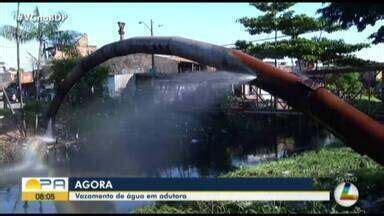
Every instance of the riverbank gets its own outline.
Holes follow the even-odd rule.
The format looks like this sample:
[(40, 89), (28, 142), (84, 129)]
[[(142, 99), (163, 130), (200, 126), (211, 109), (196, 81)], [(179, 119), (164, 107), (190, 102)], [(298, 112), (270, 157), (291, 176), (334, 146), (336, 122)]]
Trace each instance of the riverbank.
[(0, 166), (6, 164), (17, 162), (20, 158), (21, 154), (20, 155), (21, 149), (21, 144), (20, 146), (18, 142), (23, 139), (22, 138), (18, 130), (12, 130), (5, 133), (0, 134)]
[(0, 167), (3, 165), (13, 163), (19, 161), (21, 157), (21, 151), (22, 147), (20, 144), (24, 139), (20, 133), (11, 114), (8, 110), (0, 109), (0, 117), (1, 115), (0, 124)]
[[(331, 202), (176, 202), (158, 203), (152, 206), (140, 208), (135, 210), (136, 213), (349, 213), (382, 212), (384, 208), (384, 167), (379, 165), (367, 157), (359, 155), (349, 148), (344, 146), (338, 141), (319, 150), (309, 151), (299, 155), (276, 161), (268, 162), (258, 165), (240, 168), (232, 172), (222, 175), (222, 177), (313, 177), (315, 182), (315, 189), (331, 190)], [(347, 178), (358, 187), (360, 195), (358, 203), (350, 208), (343, 208), (336, 203), (333, 198), (333, 191), (339, 182), (345, 181)]]

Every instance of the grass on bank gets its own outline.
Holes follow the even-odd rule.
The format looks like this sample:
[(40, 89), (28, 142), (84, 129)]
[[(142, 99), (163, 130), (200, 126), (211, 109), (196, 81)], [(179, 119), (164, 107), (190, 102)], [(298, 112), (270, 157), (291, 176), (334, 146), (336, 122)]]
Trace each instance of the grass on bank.
[(368, 96), (364, 95), (359, 99), (355, 99), (355, 100), (351, 102), (356, 108), (365, 113), (369, 115), (374, 115), (382, 110), (384, 110), (384, 105), (382, 101), (378, 98), (373, 96), (369, 99)]
[[(331, 191), (331, 202), (228, 202), (159, 202), (155, 205), (136, 209), (136, 213), (361, 213), (366, 212), (368, 203), (370, 206), (370, 211), (379, 211), (383, 207), (383, 203), (379, 204), (376, 203), (379, 197), (384, 195), (384, 168), (365, 156), (362, 156), (356, 153), (351, 149), (340, 145), (339, 143), (335, 143), (319, 150), (310, 151), (299, 155), (288, 158), (253, 166), (242, 168), (223, 175), (222, 177), (313, 177), (315, 182), (315, 189), (325, 189)], [(359, 190), (359, 202), (352, 207), (346, 208), (337, 205), (333, 198), (333, 191), (337, 184), (345, 180), (347, 176), (351, 179), (357, 179), (353, 182)]]

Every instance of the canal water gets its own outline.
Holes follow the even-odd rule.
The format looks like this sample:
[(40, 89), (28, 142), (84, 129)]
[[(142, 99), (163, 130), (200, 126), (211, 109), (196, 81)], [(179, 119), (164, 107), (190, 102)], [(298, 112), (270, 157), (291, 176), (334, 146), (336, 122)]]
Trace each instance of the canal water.
[(205, 74), (195, 75), (186, 74), (178, 78), (162, 77), (134, 80), (134, 85), (129, 84), (119, 100), (97, 100), (84, 108), (64, 125), (55, 125), (55, 136), (60, 138), (55, 149), (46, 147), (55, 143), (50, 131), (44, 136), (30, 138), (25, 144), (24, 161), (10, 167), (0, 167), (0, 213), (51, 213), (60, 212), (65, 213), (86, 212), (129, 213), (137, 207), (154, 204), (149, 202), (21, 202), (20, 184), (21, 176), (102, 176), (125, 177), (161, 177), (168, 178), (215, 177), (238, 168), (287, 157), (311, 149), (320, 148), (333, 139), (322, 127), (302, 115), (266, 114), (235, 112), (228, 109), (228, 102), (234, 86), (253, 77), (234, 77), (230, 73), (215, 77), (210, 74), (208, 82)]

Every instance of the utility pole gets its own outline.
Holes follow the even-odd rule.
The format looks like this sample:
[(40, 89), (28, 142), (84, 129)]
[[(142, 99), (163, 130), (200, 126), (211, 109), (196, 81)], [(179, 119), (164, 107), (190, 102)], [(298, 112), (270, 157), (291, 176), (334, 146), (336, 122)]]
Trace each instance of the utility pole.
[(20, 2), (18, 2), (17, 6), (16, 25), (16, 41), (17, 61), (17, 77), (19, 92), (20, 105), (21, 115), (21, 121), (22, 127), (21, 125), (22, 131), (24, 136), (26, 136), (26, 126), (24, 112), (23, 104), (23, 100), (22, 81), (22, 72), (20, 69), (20, 22), (22, 21), (19, 21), (19, 8)]
[[(139, 24), (143, 24), (150, 32), (152, 38), (154, 36), (154, 32), (153, 23), (154, 23), (152, 19), (150, 21), (150, 26), (149, 26), (145, 23), (142, 21), (139, 22)], [(154, 54), (152, 54), (151, 56), (152, 72), (155, 68), (155, 65)], [(160, 27), (163, 25), (158, 25), (158, 27)]]
[[(152, 53), (151, 58), (152, 70), (155, 70), (154, 53), (153, 55)], [(150, 27), (151, 37), (155, 36), (153, 34), (153, 21), (151, 18), (150, 23)]]
[[(275, 27), (275, 37), (274, 46), (276, 50), (277, 47), (277, 23), (275, 19), (274, 23)], [(278, 97), (274, 96), (273, 101), (273, 108), (276, 109), (277, 109), (277, 98)], [(277, 59), (275, 55), (274, 64), (276, 68), (277, 66)]]
[(120, 36), (120, 40), (123, 40), (124, 38), (125, 31), (124, 33), (124, 31), (125, 23), (121, 22), (118, 22), (119, 29), (118, 32)]

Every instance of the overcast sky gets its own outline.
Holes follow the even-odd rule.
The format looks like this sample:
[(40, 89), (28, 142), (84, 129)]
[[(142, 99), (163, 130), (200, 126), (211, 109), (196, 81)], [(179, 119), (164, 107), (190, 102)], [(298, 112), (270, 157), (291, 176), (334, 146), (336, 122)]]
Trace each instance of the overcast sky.
[[(66, 30), (74, 30), (88, 35), (90, 45), (100, 46), (110, 43), (119, 39), (117, 21), (126, 22), (125, 33), (125, 38), (136, 36), (143, 36), (151, 34), (139, 21), (144, 21), (149, 25), (150, 19), (154, 19), (154, 34), (160, 36), (179, 36), (220, 45), (233, 44), (237, 39), (252, 40), (272, 37), (266, 34), (250, 36), (242, 25), (235, 20), (244, 16), (257, 16), (261, 14), (257, 9), (245, 3), (20, 3), (21, 14), (31, 14), (37, 5), (42, 16), (47, 16), (61, 11), (66, 13), (68, 17), (61, 29)], [(333, 39), (343, 39), (349, 43), (370, 42), (367, 38), (370, 34), (378, 29), (384, 22), (380, 21), (373, 27), (369, 26), (364, 31), (359, 33), (355, 28), (330, 34), (322, 35)], [(5, 62), (7, 67), (16, 67), (16, 47), (15, 42), (0, 38), (0, 62)], [(16, 10), (18, 3), (0, 3), (0, 25), (16, 25), (13, 14)], [(384, 44), (371, 46), (356, 53), (360, 58), (384, 62)], [(33, 41), (21, 45), (21, 67), (27, 70), (31, 70), (31, 61), (27, 51), (36, 57), (38, 49), (38, 43)], [(323, 7), (323, 3), (299, 3), (292, 7), (297, 13), (304, 13), (311, 16), (316, 16), (316, 9)], [(303, 37), (311, 38), (319, 33), (311, 33)], [(164, 25), (158, 28), (159, 24)]]

